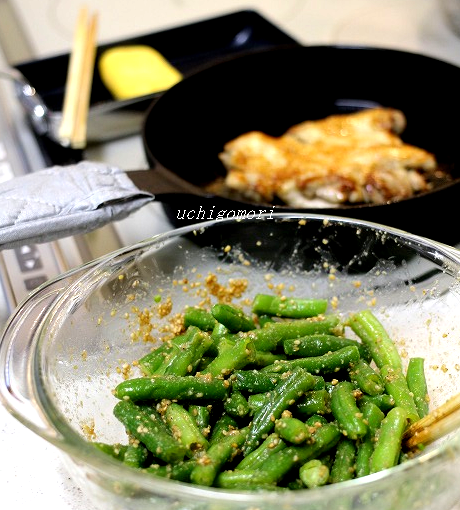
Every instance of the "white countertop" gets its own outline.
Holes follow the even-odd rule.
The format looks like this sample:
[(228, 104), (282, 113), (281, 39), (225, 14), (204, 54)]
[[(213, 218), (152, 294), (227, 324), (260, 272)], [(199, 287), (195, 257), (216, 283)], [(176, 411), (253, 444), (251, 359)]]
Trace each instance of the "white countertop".
[[(100, 12), (100, 42), (108, 41), (183, 24), (203, 18), (246, 8), (255, 9), (304, 44), (332, 43), (360, 44), (389, 47), (424, 53), (460, 65), (460, 41), (447, 26), (441, 14), (437, 0), (282, 0), (265, 0), (241, 2), (233, 0), (136, 0), (91, 0), (91, 8)], [(93, 506), (73, 483), (62, 465), (60, 455), (55, 448), (28, 430), (0, 407), (0, 483), (3, 507), (70, 510), (93, 510)], [(10, 0), (21, 18), (37, 57), (68, 51), (71, 45), (73, 27), (81, 1), (77, 0)]]

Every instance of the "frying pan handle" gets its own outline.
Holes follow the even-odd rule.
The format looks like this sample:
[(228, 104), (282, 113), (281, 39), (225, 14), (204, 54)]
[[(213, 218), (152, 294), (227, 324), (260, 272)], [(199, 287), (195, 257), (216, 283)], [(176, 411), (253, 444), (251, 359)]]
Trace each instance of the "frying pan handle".
[(168, 200), (172, 198), (177, 198), (177, 195), (188, 195), (202, 197), (210, 196), (200, 188), (186, 181), (163, 167), (159, 166), (149, 170), (134, 170), (125, 172), (127, 175), (139, 189), (153, 194), (156, 200), (161, 201)]

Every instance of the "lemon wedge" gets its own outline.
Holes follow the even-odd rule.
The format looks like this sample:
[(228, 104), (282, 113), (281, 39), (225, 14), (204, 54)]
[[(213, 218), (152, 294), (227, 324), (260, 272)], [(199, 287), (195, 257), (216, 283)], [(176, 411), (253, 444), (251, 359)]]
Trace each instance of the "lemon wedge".
[(98, 62), (99, 73), (104, 84), (116, 100), (121, 100), (150, 94), (166, 90), (180, 81), (184, 76), (174, 67), (156, 50), (149, 46), (141, 45), (131, 45), (110, 48), (102, 53)]

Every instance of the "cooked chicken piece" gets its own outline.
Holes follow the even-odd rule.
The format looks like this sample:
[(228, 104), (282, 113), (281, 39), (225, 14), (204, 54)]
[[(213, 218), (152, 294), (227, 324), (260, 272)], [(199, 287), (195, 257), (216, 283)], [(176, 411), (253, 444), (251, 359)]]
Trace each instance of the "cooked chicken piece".
[[(390, 130), (399, 131), (405, 126), (405, 119), (401, 112), (389, 109), (378, 109), (355, 114), (330, 117), (319, 121), (310, 121), (294, 127), (281, 137), (273, 137), (256, 131), (245, 134), (227, 143), (220, 157), (228, 171), (225, 182), (227, 188), (238, 191), (251, 200), (270, 202), (277, 198), (294, 207), (312, 207), (317, 200), (319, 206), (343, 203), (383, 203), (411, 196), (429, 188), (424, 174), (435, 170), (436, 164), (434, 156), (422, 149), (406, 144)], [(300, 141), (298, 133), (310, 141), (306, 143)]]
[(327, 143), (327, 145), (367, 146), (372, 145), (397, 145), (402, 143), (398, 135), (402, 133), (406, 126), (406, 119), (401, 111), (390, 108), (374, 108), (360, 111), (352, 114), (338, 114), (314, 121), (306, 121), (290, 128), (286, 133), (304, 143)]

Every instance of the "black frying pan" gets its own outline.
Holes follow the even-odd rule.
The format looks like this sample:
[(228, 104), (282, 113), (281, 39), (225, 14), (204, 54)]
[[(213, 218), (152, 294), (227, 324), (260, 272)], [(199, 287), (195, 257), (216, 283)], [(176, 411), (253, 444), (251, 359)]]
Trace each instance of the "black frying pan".
[[(308, 119), (318, 119), (334, 113), (351, 111), (380, 105), (397, 108), (403, 111), (407, 119), (407, 127), (403, 135), (404, 140), (434, 153), (442, 167), (450, 172), (451, 178), (436, 181), (432, 191), (398, 202), (382, 205), (365, 205), (334, 207), (313, 211), (375, 221), (452, 244), (460, 242), (460, 230), (457, 226), (457, 206), (460, 202), (460, 68), (427, 56), (391, 49), (333, 46), (283, 48), (248, 54), (205, 69), (189, 77), (168, 91), (148, 109), (143, 128), (143, 141), (147, 158), (153, 169), (145, 186), (154, 191), (174, 224), (178, 226), (204, 219), (215, 219), (220, 212), (223, 216), (231, 216), (237, 211), (271, 210), (272, 206), (232, 200), (204, 192), (204, 186), (226, 173), (217, 156), (226, 142), (247, 131), (259, 130), (278, 137), (291, 126)], [(276, 205), (275, 210), (292, 211), (296, 209)]]

